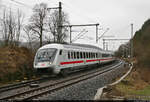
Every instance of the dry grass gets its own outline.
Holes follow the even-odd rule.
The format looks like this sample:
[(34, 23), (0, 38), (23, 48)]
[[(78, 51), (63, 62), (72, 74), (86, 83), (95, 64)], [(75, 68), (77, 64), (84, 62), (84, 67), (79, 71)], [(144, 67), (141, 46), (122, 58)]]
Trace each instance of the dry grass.
[[(141, 68), (136, 68), (136, 69), (134, 68), (132, 72), (123, 80), (118, 84), (113, 86), (111, 86), (111, 90), (112, 89), (109, 93), (107, 93), (108, 98), (110, 96), (121, 96), (125, 97), (129, 95), (150, 95), (150, 83), (149, 85), (150, 79), (149, 80), (150, 76), (149, 73), (148, 75), (149, 69), (145, 68), (144, 67), (142, 72), (139, 72), (142, 70), (138, 70)], [(146, 77), (146, 81), (145, 79)]]
[(12, 74), (18, 71), (19, 72), (23, 74), (25, 72), (21, 72), (21, 70), (20, 69), (24, 67), (22, 66), (26, 66), (25, 65), (31, 68), (32, 68), (32, 66), (33, 58), (34, 54), (26, 48), (22, 47), (2, 47), (4, 48), (0, 48), (0, 73), (1, 71), (0, 76), (1, 81), (3, 79), (8, 79), (4, 77), (11, 77)]

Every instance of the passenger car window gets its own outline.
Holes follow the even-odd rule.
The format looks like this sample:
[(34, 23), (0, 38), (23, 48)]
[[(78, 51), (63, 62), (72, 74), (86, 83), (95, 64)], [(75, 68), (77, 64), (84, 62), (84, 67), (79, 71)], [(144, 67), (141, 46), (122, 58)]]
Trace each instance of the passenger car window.
[(70, 52), (68, 50), (68, 59), (70, 59)]
[(81, 51), (80, 53), (80, 58), (82, 59), (83, 58), (82, 53)]
[(73, 52), (71, 52), (71, 58), (74, 59), (73, 54)]
[(79, 52), (77, 52), (77, 59), (79, 59)]
[(59, 55), (62, 55), (62, 50), (60, 50)]
[(86, 52), (86, 58), (88, 58), (88, 52)]
[(83, 54), (84, 56), (82, 57), (86, 58), (86, 55), (84, 51)]
[(74, 52), (74, 59), (76, 59), (76, 52)]

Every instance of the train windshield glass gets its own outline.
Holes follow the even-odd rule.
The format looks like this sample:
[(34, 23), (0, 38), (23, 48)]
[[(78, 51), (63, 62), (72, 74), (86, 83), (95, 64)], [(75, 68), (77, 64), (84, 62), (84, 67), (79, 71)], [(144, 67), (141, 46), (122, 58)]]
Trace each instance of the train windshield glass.
[(36, 61), (39, 62), (48, 61), (52, 61), (53, 60), (56, 53), (56, 49), (51, 48), (49, 49), (43, 49), (39, 51), (38, 52), (36, 56)]

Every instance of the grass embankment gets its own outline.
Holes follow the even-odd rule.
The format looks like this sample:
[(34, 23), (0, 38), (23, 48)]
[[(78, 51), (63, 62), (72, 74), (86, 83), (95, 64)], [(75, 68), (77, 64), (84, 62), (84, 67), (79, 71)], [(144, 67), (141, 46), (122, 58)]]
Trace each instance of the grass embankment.
[[(149, 95), (150, 97), (150, 85), (148, 81), (145, 81), (143, 77), (141, 77), (140, 73), (138, 71), (134, 70), (130, 75), (125, 78), (125, 79), (115, 86), (116, 90), (118, 90), (121, 94), (121, 96), (134, 95)], [(149, 77), (150, 75), (146, 76)]]
[[(134, 52), (134, 56), (136, 60), (134, 60), (137, 63), (134, 63), (134, 67), (132, 71), (125, 79), (115, 86), (116, 90), (117, 90), (123, 94), (121, 95), (125, 95), (124, 96), (129, 94), (138, 95), (149, 95), (150, 97), (150, 19), (149, 19), (142, 25), (141, 29), (140, 29), (137, 31), (136, 32), (132, 40), (133, 40), (134, 49), (133, 47)], [(133, 60), (131, 61), (133, 62)], [(129, 62), (131, 62), (130, 60)]]
[[(106, 99), (110, 100), (115, 99), (122, 97), (127, 99), (130, 98), (139, 98), (139, 99), (148, 100), (150, 99), (149, 97), (145, 97), (148, 96), (150, 96), (150, 81), (149, 77), (150, 79), (150, 74), (147, 74), (147, 73), (149, 69), (146, 69), (144, 68), (142, 73), (138, 71), (141, 71), (139, 70), (135, 70), (138, 68), (133, 68), (132, 72), (124, 79), (119, 83), (113, 86), (108, 86), (108, 87), (105, 91), (104, 89), (104, 93), (107, 92), (105, 93), (107, 94), (103, 94), (102, 99)], [(144, 75), (142, 74), (145, 73)], [(149, 80), (147, 80), (148, 78)], [(138, 97), (140, 96), (140, 98)], [(146, 76), (148, 77), (145, 77)], [(115, 97), (117, 98), (114, 98)]]
[(7, 84), (5, 83), (10, 83), (21, 80), (26, 79), (30, 79), (33, 75), (33, 70), (32, 65), (33, 67), (32, 62), (33, 64), (34, 53), (29, 50), (29, 49), (22, 47), (1, 47), (0, 50), (0, 85)]

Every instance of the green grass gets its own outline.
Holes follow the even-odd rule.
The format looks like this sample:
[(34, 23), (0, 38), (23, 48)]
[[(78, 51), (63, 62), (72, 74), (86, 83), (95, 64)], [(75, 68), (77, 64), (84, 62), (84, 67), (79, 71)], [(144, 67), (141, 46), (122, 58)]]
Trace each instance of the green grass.
[(118, 90), (126, 94), (132, 94), (132, 93), (134, 89), (133, 90), (132, 86), (128, 85), (124, 85), (122, 82), (118, 84), (117, 87)]
[(143, 95), (150, 96), (150, 86), (147, 87), (142, 90), (137, 90), (133, 91), (133, 94), (139, 95)]
[(117, 85), (117, 89), (118, 89), (125, 94), (128, 95), (132, 94), (133, 95), (141, 95), (150, 96), (150, 86), (148, 86), (141, 90), (137, 90), (134, 88), (132, 87), (134, 86), (126, 85), (122, 84), (124, 83), (120, 83)]

